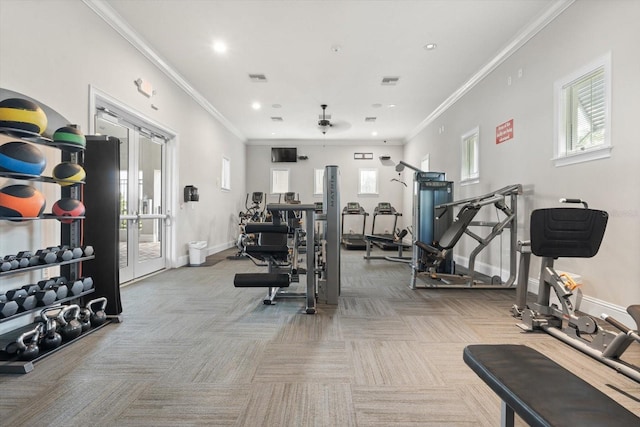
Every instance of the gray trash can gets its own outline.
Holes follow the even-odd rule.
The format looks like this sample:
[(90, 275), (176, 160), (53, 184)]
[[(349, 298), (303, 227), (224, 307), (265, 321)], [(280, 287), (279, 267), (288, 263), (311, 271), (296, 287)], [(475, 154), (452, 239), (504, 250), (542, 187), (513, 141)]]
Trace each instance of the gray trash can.
[(197, 266), (202, 264), (205, 262), (207, 254), (206, 255), (207, 241), (192, 241), (188, 243), (189, 247), (189, 266)]

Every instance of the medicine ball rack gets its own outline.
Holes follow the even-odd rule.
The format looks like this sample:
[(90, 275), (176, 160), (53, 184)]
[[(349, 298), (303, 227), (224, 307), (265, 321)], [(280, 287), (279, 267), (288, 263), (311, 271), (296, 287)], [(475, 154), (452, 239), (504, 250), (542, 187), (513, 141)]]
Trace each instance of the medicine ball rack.
[[(87, 303), (89, 295), (97, 294), (103, 296), (113, 284), (107, 283), (101, 284), (99, 279), (95, 285), (85, 283), (88, 287), (67, 297), (56, 299), (53, 303), (16, 313), (0, 319), (0, 329), (7, 332), (0, 334), (0, 373), (28, 373), (34, 369), (33, 364), (112, 322), (120, 322), (120, 316), (106, 316), (101, 324), (84, 328), (82, 334), (75, 338), (70, 338), (55, 348), (35, 351), (38, 355), (30, 360), (21, 360), (17, 354), (11, 354), (6, 351), (7, 345), (16, 341), (18, 337), (36, 328), (42, 311), (49, 308), (64, 308), (72, 303), (83, 306)], [(66, 150), (68, 143), (55, 143), (46, 136), (53, 134), (52, 129), (67, 125), (68, 121), (48, 107), (35, 101), (46, 111), (49, 124), (42, 136), (9, 128), (0, 128), (0, 135), (39, 145), (56, 148), (62, 151), (61, 159), (73, 163), (81, 163), (85, 150), (71, 152)], [(83, 255), (73, 259), (27, 266), (0, 272), (0, 289), (7, 288), (1, 284), (4, 277), (60, 266), (60, 275), (71, 279), (69, 283), (82, 277), (83, 262), (95, 259), (95, 255)], [(83, 181), (68, 181), (46, 176), (25, 175), (8, 172), (0, 172), (0, 178), (15, 180), (22, 180), (61, 184), (66, 183), (74, 184), (61, 187), (61, 196), (83, 201)], [(60, 223), (60, 244), (75, 248), (79, 248), (83, 242), (83, 226), (84, 216), (76, 216), (71, 223)], [(38, 217), (26, 217), (18, 219), (24, 222), (55, 219), (60, 220), (69, 218), (46, 213)], [(14, 97), (31, 98), (5, 89), (0, 88), (0, 99)], [(15, 217), (0, 217), (1, 222), (17, 221)], [(0, 294), (9, 290), (5, 289)]]

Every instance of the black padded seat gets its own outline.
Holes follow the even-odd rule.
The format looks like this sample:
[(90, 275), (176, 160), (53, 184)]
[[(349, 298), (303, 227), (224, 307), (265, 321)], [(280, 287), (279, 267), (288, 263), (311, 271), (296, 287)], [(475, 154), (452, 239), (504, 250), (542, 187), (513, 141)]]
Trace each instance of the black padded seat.
[(288, 226), (283, 224), (277, 225), (272, 224), (274, 223), (249, 223), (245, 225), (245, 233), (267, 233), (288, 234), (289, 230)]
[(611, 427), (640, 426), (640, 418), (594, 387), (558, 364), (530, 347), (519, 345), (503, 344), (505, 345), (469, 345), (464, 349), (463, 360), (502, 400), (509, 407), (531, 426), (550, 427), (576, 427)]
[(530, 224), (531, 246), (532, 253), (537, 256), (554, 258), (565, 257), (576, 257), (587, 258), (592, 257), (598, 252), (606, 227), (608, 219), (607, 212), (599, 210), (575, 208), (549, 208), (534, 210), (531, 215)]
[(290, 284), (290, 278), (288, 274), (270, 273), (237, 273), (234, 278), (234, 287), (288, 287)]

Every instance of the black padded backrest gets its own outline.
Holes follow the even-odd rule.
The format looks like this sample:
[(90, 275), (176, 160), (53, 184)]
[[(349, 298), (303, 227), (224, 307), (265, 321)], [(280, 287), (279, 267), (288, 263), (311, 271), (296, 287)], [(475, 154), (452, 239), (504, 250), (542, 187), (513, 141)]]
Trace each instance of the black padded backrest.
[(259, 234), (258, 241), (258, 245), (276, 245), (287, 246), (287, 234), (263, 232)]
[(531, 215), (530, 227), (531, 239), (531, 250), (536, 256), (557, 258), (562, 257), (570, 257), (587, 258), (595, 256), (598, 251), (604, 235), (608, 218), (607, 212), (599, 210), (572, 208), (549, 208), (534, 210)]
[(478, 206), (467, 205), (462, 208), (458, 214), (455, 220), (447, 230), (442, 235), (438, 243), (439, 247), (443, 249), (450, 249), (455, 246), (455, 245), (464, 233), (467, 228), (480, 209), (480, 207)]

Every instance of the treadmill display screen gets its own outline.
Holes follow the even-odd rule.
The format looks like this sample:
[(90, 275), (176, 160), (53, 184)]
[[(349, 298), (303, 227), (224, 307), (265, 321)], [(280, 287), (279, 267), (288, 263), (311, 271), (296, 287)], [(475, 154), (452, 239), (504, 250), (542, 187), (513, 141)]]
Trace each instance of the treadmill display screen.
[(382, 202), (378, 203), (378, 211), (383, 212), (391, 212), (392, 208), (390, 203), (385, 202)]

